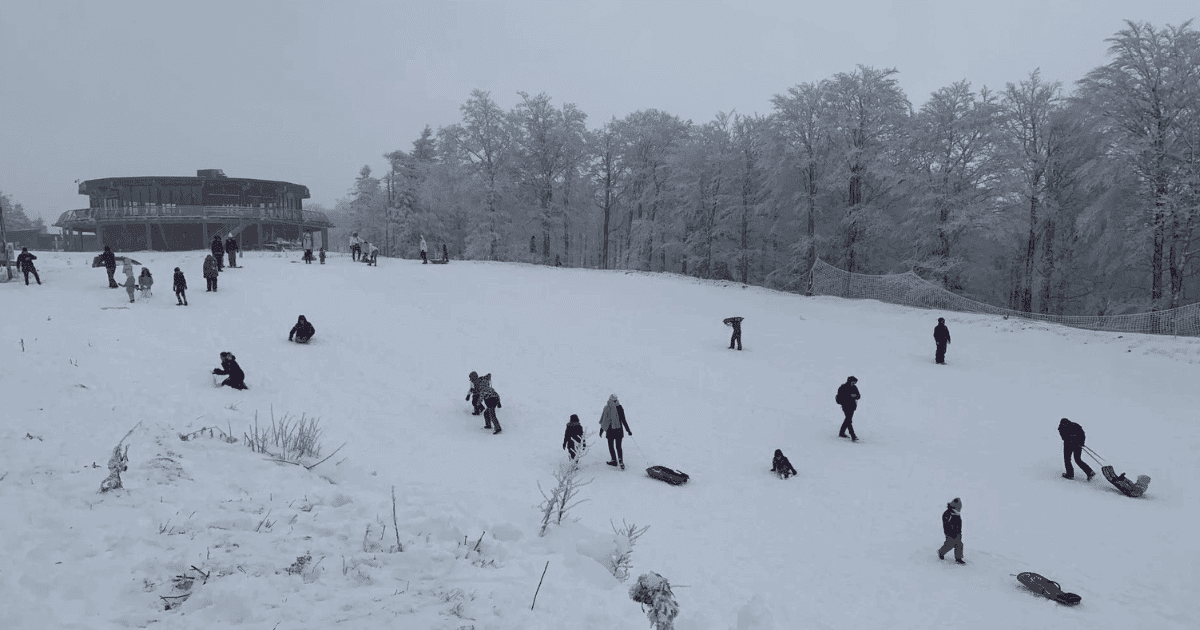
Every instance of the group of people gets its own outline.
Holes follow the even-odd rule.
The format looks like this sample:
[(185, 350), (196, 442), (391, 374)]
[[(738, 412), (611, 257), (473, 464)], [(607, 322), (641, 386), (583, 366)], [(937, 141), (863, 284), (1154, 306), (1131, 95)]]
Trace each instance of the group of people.
[[(245, 382), (245, 373), (238, 363), (235, 356), (230, 352), (220, 352), (221, 367), (212, 369), (212, 374), (227, 376), (218, 386), (226, 386), (240, 390), (249, 389)], [(296, 323), (289, 332), (288, 341), (291, 342), (307, 344), (315, 334), (315, 327), (308, 321), (304, 315), (299, 315)], [(175, 272), (181, 276), (177, 267)]]
[(227, 236), (223, 243), (219, 235), (214, 235), (213, 239), (210, 245), (210, 250), (215, 261), (218, 271), (223, 271), (225, 265), (223, 256), (228, 255), (228, 266), (232, 268), (237, 268), (236, 257), (239, 247), (231, 232)]
[[(599, 436), (607, 439), (610, 457), (606, 464), (624, 470), (622, 441), (625, 434), (632, 436), (624, 411), (616, 395), (612, 393), (601, 413), (600, 422)], [(562, 448), (568, 451), (569, 458), (574, 461), (580, 452), (586, 445), (584, 430), (577, 414), (571, 414), (564, 433)]]

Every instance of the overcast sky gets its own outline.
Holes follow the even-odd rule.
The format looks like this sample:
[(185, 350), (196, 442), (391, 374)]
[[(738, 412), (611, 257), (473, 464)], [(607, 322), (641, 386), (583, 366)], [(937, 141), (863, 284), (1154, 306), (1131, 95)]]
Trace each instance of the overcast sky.
[(385, 172), (384, 152), (409, 148), (422, 129), (456, 123), (471, 89), (484, 89), (506, 110), (516, 104), (518, 91), (549, 94), (555, 104), (573, 103), (588, 115), (589, 129), (641, 109), (657, 108), (701, 124), (720, 111), (769, 114), (771, 97), (796, 84), (820, 80), (861, 65), (898, 68), (900, 84), (916, 108), (935, 90), (962, 78), (995, 89), (1024, 78), (1034, 69), (1068, 87), (1088, 70), (1106, 62), (1106, 39), (1131, 20), (1175, 26), (1200, 14), (1197, 2), (1142, 0), (868, 1), (839, 3), (719, 1), (665, 2), (640, 1), (324, 2), (45, 2), (3, 0), (0, 12), (0, 189), (51, 224), (62, 211), (88, 205), (76, 191), (75, 180), (138, 175), (194, 175), (197, 169), (222, 168), (228, 176), (291, 181), (309, 186), (313, 202), (331, 206), (347, 192), (362, 165)]

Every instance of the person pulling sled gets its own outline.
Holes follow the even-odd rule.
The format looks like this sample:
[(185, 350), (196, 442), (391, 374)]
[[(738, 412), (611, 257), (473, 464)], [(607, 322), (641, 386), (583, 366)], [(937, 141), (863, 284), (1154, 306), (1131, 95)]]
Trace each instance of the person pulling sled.
[(632, 437), (632, 432), (629, 428), (624, 411), (616, 395), (611, 394), (601, 415), (599, 436), (604, 437), (606, 432), (611, 459), (605, 463), (611, 466), (616, 466), (623, 470), (625, 469), (623, 458), (622, 441), (626, 432)]
[(1063, 442), (1063, 453), (1065, 472), (1062, 476), (1067, 479), (1074, 479), (1074, 472), (1071, 461), (1072, 456), (1080, 468), (1086, 475), (1087, 481), (1091, 480), (1095, 473), (1081, 458), (1081, 452), (1085, 445), (1086, 435), (1081, 425), (1070, 421), (1066, 418), (1062, 418), (1058, 427), (1058, 431)]

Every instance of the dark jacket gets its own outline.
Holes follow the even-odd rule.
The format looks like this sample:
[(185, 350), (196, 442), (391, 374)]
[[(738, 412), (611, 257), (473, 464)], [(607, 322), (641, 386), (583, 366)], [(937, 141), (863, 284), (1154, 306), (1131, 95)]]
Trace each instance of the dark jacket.
[(944, 323), (939, 323), (935, 328), (933, 334), (936, 343), (941, 344), (946, 343), (950, 343), (951, 339), (950, 332)]
[(219, 236), (214, 238), (210, 245), (210, 249), (214, 256), (220, 256), (224, 254), (224, 249), (221, 241)]
[(222, 359), (222, 368), (212, 370), (215, 375), (228, 375), (224, 383), (236, 389), (245, 389), (247, 388), (244, 382), (245, 376), (243, 371), (234, 358)]
[(961, 516), (954, 510), (948, 507), (942, 515), (942, 519), (944, 534), (949, 537), (956, 538), (960, 538), (962, 531), (962, 525)]
[(567, 423), (564, 435), (563, 446), (564, 448), (568, 447), (570, 442), (575, 442), (577, 445), (582, 444), (584, 431), (581, 423), (577, 421), (571, 421)]
[(175, 271), (173, 279), (173, 286), (175, 291), (183, 291), (187, 289), (187, 284), (182, 271)]
[(835, 398), (835, 402), (844, 407), (855, 409), (860, 398), (860, 394), (855, 384), (847, 382), (841, 385), (838, 390)]
[(294, 325), (289, 334), (289, 341), (293, 339), (293, 337), (298, 336), (304, 339), (310, 338), (315, 335), (315, 329), (312, 324), (306, 320), (299, 321)]
[(38, 257), (27, 251), (25, 251), (17, 256), (16, 263), (19, 271), (32, 271), (35, 269), (33, 261)]
[(224, 242), (224, 251), (228, 253), (238, 252), (238, 246), (236, 240), (229, 236)]
[(106, 249), (100, 256), (100, 260), (104, 267), (111, 270), (115, 270), (116, 266), (116, 261), (115, 254), (110, 249)]
[(786, 456), (783, 455), (780, 449), (776, 449), (772, 465), (772, 471), (784, 477), (798, 474)]
[(1065, 420), (1060, 423), (1058, 430), (1065, 445), (1072, 446), (1084, 446), (1086, 435), (1080, 424)]
[(218, 276), (218, 267), (216, 259), (212, 255), (208, 255), (203, 264), (203, 276), (207, 278), (214, 278)]

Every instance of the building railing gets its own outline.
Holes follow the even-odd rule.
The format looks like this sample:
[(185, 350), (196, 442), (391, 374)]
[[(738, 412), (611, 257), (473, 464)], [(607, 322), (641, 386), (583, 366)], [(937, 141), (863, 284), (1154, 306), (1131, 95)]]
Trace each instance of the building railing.
[(263, 220), (278, 220), (298, 222), (315, 227), (333, 227), (324, 212), (283, 208), (262, 208), (256, 207), (177, 205), (130, 205), (126, 206), (95, 208), (87, 208), (65, 211), (59, 218), (54, 226), (71, 228), (70, 224), (108, 222), (117, 222), (130, 219), (187, 218), (225, 220), (230, 219)]

